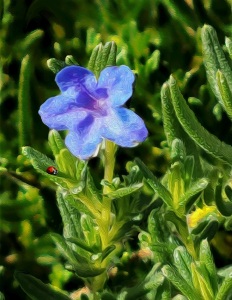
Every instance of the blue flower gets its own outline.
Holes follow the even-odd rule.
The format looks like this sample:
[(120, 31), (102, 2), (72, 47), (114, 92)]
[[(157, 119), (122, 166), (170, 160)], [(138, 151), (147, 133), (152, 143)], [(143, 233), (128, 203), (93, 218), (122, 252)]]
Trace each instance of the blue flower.
[(122, 106), (132, 96), (132, 85), (135, 78), (133, 72), (126, 66), (112, 67), (108, 67), (103, 70), (97, 80), (93, 73), (87, 69), (79, 66), (67, 66), (57, 73), (55, 80), (61, 91), (60, 95), (48, 99), (40, 108), (39, 113), (43, 121), (49, 128), (57, 130), (69, 130), (65, 140), (65, 144), (74, 155), (81, 159), (87, 159), (94, 155), (99, 145), (105, 138), (123, 147), (132, 147), (145, 140), (147, 136), (148, 132), (142, 119), (132, 111)]

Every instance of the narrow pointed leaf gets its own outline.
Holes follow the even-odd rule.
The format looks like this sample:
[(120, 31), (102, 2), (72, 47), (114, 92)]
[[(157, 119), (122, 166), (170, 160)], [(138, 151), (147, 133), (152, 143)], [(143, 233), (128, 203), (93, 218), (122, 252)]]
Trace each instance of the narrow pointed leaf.
[(68, 194), (65, 196), (65, 200), (69, 202), (70, 206), (71, 206), (77, 210), (82, 213), (86, 213), (88, 215), (96, 216), (100, 217), (100, 211), (96, 209), (96, 208), (91, 201), (91, 199), (89, 199), (81, 192), (76, 195)]
[(222, 187), (223, 186), (219, 185), (216, 187), (215, 196), (215, 200), (217, 207), (221, 214), (227, 217), (231, 216), (232, 214), (232, 202), (230, 201), (225, 201), (222, 196)]
[(19, 272), (15, 272), (15, 277), (16, 279), (19, 283), (21, 287), (28, 296), (33, 300), (39, 300), (43, 299), (50, 300), (72, 300), (68, 296), (56, 290), (50, 285), (45, 284), (40, 280), (28, 274), (26, 274)]
[(105, 249), (103, 250), (102, 255), (102, 261), (113, 251), (117, 248), (116, 247), (115, 245), (110, 245), (112, 246), (109, 246)]
[(127, 187), (119, 188), (118, 190), (110, 192), (110, 193), (105, 194), (108, 198), (113, 199), (121, 198), (129, 195), (139, 190), (143, 185), (143, 183), (136, 183), (138, 184), (134, 184)]
[(180, 291), (190, 300), (192, 300), (201, 299), (199, 294), (195, 288), (190, 284), (173, 268), (167, 265), (162, 268), (162, 272), (167, 279)]
[(31, 143), (32, 123), (31, 115), (30, 98), (30, 78), (32, 71), (32, 61), (29, 55), (26, 55), (23, 59), (21, 65), (19, 80), (18, 102), (19, 120), (19, 146), (22, 147), (26, 145), (30, 145)]
[(229, 64), (226, 59), (225, 55), (220, 44), (219, 43), (216, 32), (212, 26), (208, 25), (204, 25), (202, 29), (202, 42), (204, 62), (206, 69), (207, 75), (212, 89), (219, 101), (222, 102), (218, 88), (216, 80), (216, 73), (218, 69), (222, 70), (223, 74), (224, 74), (229, 87), (232, 93), (232, 72)]
[(232, 163), (232, 157), (231, 155), (232, 151), (232, 147), (219, 140), (217, 137), (209, 133), (199, 122), (196, 118), (194, 114), (188, 106), (181, 93), (174, 78), (171, 75), (169, 82), (170, 89), (171, 93), (172, 102), (177, 116), (183, 128), (196, 143), (207, 152), (216, 157), (231, 165)]
[(97, 188), (95, 184), (92, 176), (89, 169), (87, 169), (86, 176), (86, 184), (84, 192), (89, 199), (92, 199), (96, 207), (100, 212), (102, 208), (101, 200), (102, 202), (102, 197), (101, 193)]
[(187, 155), (193, 155), (194, 157), (195, 162), (195, 166), (193, 174), (193, 178), (197, 177), (196, 178), (200, 177), (202, 173), (202, 169), (200, 161), (197, 147), (193, 140), (192, 140), (184, 130), (181, 125), (176, 116), (174, 108), (172, 102), (170, 90), (169, 85), (166, 83), (162, 86), (161, 93), (162, 108), (164, 129), (165, 133), (169, 146), (171, 146), (173, 141), (176, 139), (183, 141), (186, 149)]
[(232, 59), (232, 39), (231, 39), (227, 37), (226, 36), (225, 43), (225, 44), (227, 48), (230, 58)]
[(229, 275), (229, 276), (224, 279), (215, 298), (215, 300), (220, 300), (231, 299), (232, 295), (232, 274)]
[(48, 60), (47, 63), (48, 68), (54, 73), (56, 74), (62, 69), (66, 66), (66, 63), (63, 61), (58, 60), (54, 58), (52, 58)]
[(154, 179), (156, 180), (147, 179), (147, 182), (150, 186), (160, 197), (170, 209), (171, 208), (173, 207), (173, 199), (171, 193), (161, 184), (157, 178)]
[(22, 150), (22, 154), (26, 156), (31, 162), (31, 163), (36, 170), (55, 183), (61, 186), (66, 189), (70, 188), (69, 187), (77, 185), (76, 181), (70, 178), (67, 178), (66, 174), (63, 173), (58, 170), (58, 174), (56, 175), (51, 175), (46, 172), (47, 168), (50, 166), (58, 167), (55, 162), (43, 154), (36, 150), (30, 147), (23, 147)]
[(61, 191), (63, 190), (58, 190), (57, 193), (57, 202), (62, 219), (64, 226), (63, 234), (65, 238), (72, 237), (77, 237), (79, 236), (80, 226), (79, 217), (80, 219), (80, 214), (77, 209), (73, 208), (69, 203), (69, 201), (67, 201), (67, 195), (65, 198), (65, 194)]
[(172, 164), (170, 169), (170, 173), (168, 177), (168, 190), (169, 190), (173, 200), (173, 209), (174, 207), (176, 213), (180, 216), (183, 214), (183, 210), (179, 210), (179, 201), (182, 194), (183, 196), (184, 190), (184, 179), (183, 181), (184, 173), (183, 164), (180, 162), (178, 161), (173, 164)]
[(54, 130), (50, 130), (49, 133), (48, 138), (49, 144), (53, 153), (54, 156), (58, 154), (59, 154), (62, 149), (66, 148), (65, 144), (58, 131)]
[(176, 248), (173, 255), (174, 259), (175, 266), (178, 270), (181, 276), (190, 284), (192, 283), (192, 278), (191, 273), (190, 266), (193, 260), (189, 253), (187, 251), (185, 247), (180, 246)]
[(202, 191), (206, 188), (209, 182), (210, 181), (206, 178), (201, 178), (190, 187), (184, 194), (180, 199), (179, 202), (179, 206), (185, 206), (193, 199), (196, 201), (200, 195)]
[(206, 239), (211, 240), (213, 238), (217, 231), (219, 227), (219, 221), (214, 217), (212, 217), (206, 224), (206, 225), (202, 231), (197, 235), (195, 241), (196, 243), (200, 243), (202, 240), (208, 238)]
[(97, 269), (91, 261), (90, 261), (85, 257), (76, 252), (72, 251), (72, 250), (67, 243), (67, 241), (61, 236), (57, 234), (53, 233), (51, 234), (50, 234), (58, 249), (61, 253), (68, 261), (74, 269), (77, 275), (81, 277), (87, 278), (88, 277), (94, 277), (98, 275), (99, 275), (105, 271), (105, 268), (97, 267)]
[(191, 271), (194, 285), (196, 290), (199, 291), (202, 296), (203, 299), (214, 299), (214, 295), (211, 287), (206, 281), (205, 274), (202, 272), (205, 270), (198, 268), (193, 262), (191, 265)]
[(116, 61), (117, 47), (115, 43), (116, 42), (109, 42), (105, 44), (103, 48), (101, 62), (101, 70), (102, 70), (107, 66), (111, 66), (116, 65)]
[(135, 158), (135, 162), (138, 166), (143, 175), (147, 180), (148, 178), (153, 180), (154, 178), (155, 180), (155, 176), (154, 175), (147, 167), (139, 158)]
[(232, 120), (232, 92), (229, 87), (225, 77), (223, 73), (219, 69), (216, 74), (217, 83), (219, 90), (220, 95), (223, 102), (223, 106), (225, 110), (225, 111), (231, 120)]
[(215, 265), (211, 251), (209, 245), (208, 241), (205, 239), (204, 241), (203, 239), (200, 245), (199, 258), (201, 264), (205, 266), (208, 274), (205, 276), (204, 276), (208, 283), (208, 285), (211, 285), (211, 287), (215, 295), (217, 293), (218, 287), (217, 273)]
[(73, 251), (72, 250), (69, 246), (66, 241), (61, 235), (54, 233), (50, 233), (50, 235), (52, 239), (56, 245), (56, 246), (62, 255), (62, 256), (66, 258), (70, 264), (75, 265), (77, 262), (76, 258)]
[(95, 47), (92, 52), (90, 58), (88, 65), (88, 69), (94, 72), (95, 68), (95, 66), (97, 58), (98, 56), (98, 60), (101, 55), (102, 50), (102, 46), (103, 48), (102, 43), (101, 43)]
[(50, 234), (58, 249), (61, 252), (62, 256), (66, 258), (67, 260), (72, 266), (77, 274), (78, 275), (82, 277), (93, 277), (98, 275), (102, 273), (106, 269), (102, 268), (95, 268), (94, 264), (91, 263), (88, 259), (76, 252), (72, 251), (72, 250), (65, 239), (61, 236), (57, 234), (53, 233), (51, 234)]
[(33, 31), (28, 34), (25, 38), (23, 42), (23, 47), (25, 52), (26, 51), (28, 54), (30, 50), (29, 48), (34, 44), (35, 44), (36, 41), (42, 37), (44, 33), (43, 30), (39, 29), (37, 29)]
[(77, 61), (76, 61), (72, 55), (68, 55), (65, 57), (65, 61), (66, 65), (79, 65)]
[(84, 241), (78, 238), (72, 237), (68, 237), (70, 238), (66, 238), (67, 241), (74, 244), (79, 247), (85, 250), (86, 251), (90, 252), (91, 254), (95, 254), (97, 253), (99, 249), (98, 250), (96, 245), (96, 247), (87, 245)]
[(186, 158), (186, 150), (184, 144), (182, 140), (176, 138), (176, 139), (173, 140), (171, 146), (171, 155), (172, 163), (174, 163), (178, 161), (184, 162)]

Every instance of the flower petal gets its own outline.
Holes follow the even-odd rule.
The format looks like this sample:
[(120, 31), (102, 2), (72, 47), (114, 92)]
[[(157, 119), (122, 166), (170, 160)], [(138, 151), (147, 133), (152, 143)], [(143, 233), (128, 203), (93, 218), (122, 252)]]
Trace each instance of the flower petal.
[(39, 113), (44, 124), (48, 126), (49, 128), (59, 130), (64, 130), (68, 129), (73, 130), (78, 127), (78, 124), (84, 120), (88, 116), (88, 112), (85, 110), (76, 106), (74, 101), (64, 96), (60, 95), (55, 97), (49, 98), (46, 102), (42, 104), (40, 108)]
[(104, 118), (104, 124), (102, 128), (102, 136), (110, 140), (123, 147), (134, 147), (139, 143), (145, 140), (148, 134), (148, 132), (143, 120), (136, 114), (132, 111), (122, 107), (120, 108), (116, 108), (110, 112), (108, 116)]
[(85, 125), (87, 124), (81, 124), (84, 125), (84, 130), (80, 130), (81, 126), (80, 125), (79, 130), (74, 131), (70, 131), (66, 137), (65, 142), (66, 146), (68, 147), (72, 154), (81, 159), (88, 159), (94, 155), (98, 147), (102, 140), (102, 138), (100, 135), (100, 124), (99, 120), (95, 119), (91, 119), (89, 116), (89, 120), (83, 121), (83, 123), (87, 122), (88, 126)]
[(85, 68), (78, 66), (67, 66), (57, 73), (55, 80), (61, 91), (64, 92), (71, 87), (75, 87), (76, 90), (84, 90), (88, 91), (95, 90), (95, 89), (97, 82), (96, 78), (92, 72)]
[(112, 107), (117, 107), (123, 105), (131, 96), (133, 91), (133, 87), (132, 85), (135, 79), (135, 77), (133, 73), (130, 69), (129, 67), (123, 65), (118, 67), (117, 66), (109, 67), (105, 68), (100, 74), (97, 87), (100, 88), (106, 88), (111, 104), (112, 102)]

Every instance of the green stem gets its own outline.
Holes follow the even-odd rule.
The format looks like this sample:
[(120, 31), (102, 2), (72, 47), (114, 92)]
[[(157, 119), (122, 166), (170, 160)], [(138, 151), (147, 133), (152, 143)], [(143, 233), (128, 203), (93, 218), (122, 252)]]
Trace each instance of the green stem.
[[(112, 142), (108, 140), (105, 140), (105, 164), (104, 175), (104, 179), (109, 182), (112, 182), (113, 178), (114, 169), (115, 163), (115, 159), (116, 145)], [(103, 193), (103, 195), (109, 192), (110, 192), (110, 188), (108, 186), (104, 186)]]
[[(101, 214), (96, 220), (99, 227), (99, 232), (101, 237), (102, 245), (102, 251), (110, 245), (110, 236), (109, 236), (111, 221), (111, 200), (105, 195), (111, 191), (110, 187), (104, 186), (103, 190), (102, 209)], [(104, 180), (105, 180), (111, 183), (113, 179), (115, 160), (116, 145), (112, 142), (107, 140), (105, 142), (105, 147), (104, 176)], [(94, 300), (98, 297), (96, 293), (104, 288), (104, 285), (107, 278), (107, 270), (105, 272), (93, 278), (91, 285), (91, 288), (94, 294)], [(101, 266), (102, 267), (107, 269), (110, 260), (111, 254), (106, 259), (102, 261)]]
[[(108, 246), (109, 240), (110, 223), (111, 211), (111, 199), (105, 196), (105, 195), (111, 191), (110, 187), (109, 187), (105, 185), (103, 189), (103, 196), (102, 209), (101, 220), (102, 228), (99, 230), (103, 230), (101, 235), (102, 239), (102, 249), (104, 249)], [(113, 179), (114, 170), (115, 162), (115, 158), (116, 146), (113, 142), (106, 140), (105, 143), (105, 163), (104, 176), (104, 180), (105, 180), (111, 183)]]

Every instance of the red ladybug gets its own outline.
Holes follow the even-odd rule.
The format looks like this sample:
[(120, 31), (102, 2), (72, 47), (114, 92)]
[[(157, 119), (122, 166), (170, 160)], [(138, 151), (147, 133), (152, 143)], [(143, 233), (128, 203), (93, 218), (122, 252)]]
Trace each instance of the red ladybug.
[(55, 175), (59, 172), (58, 171), (54, 166), (49, 166), (46, 171), (46, 172), (51, 175)]

